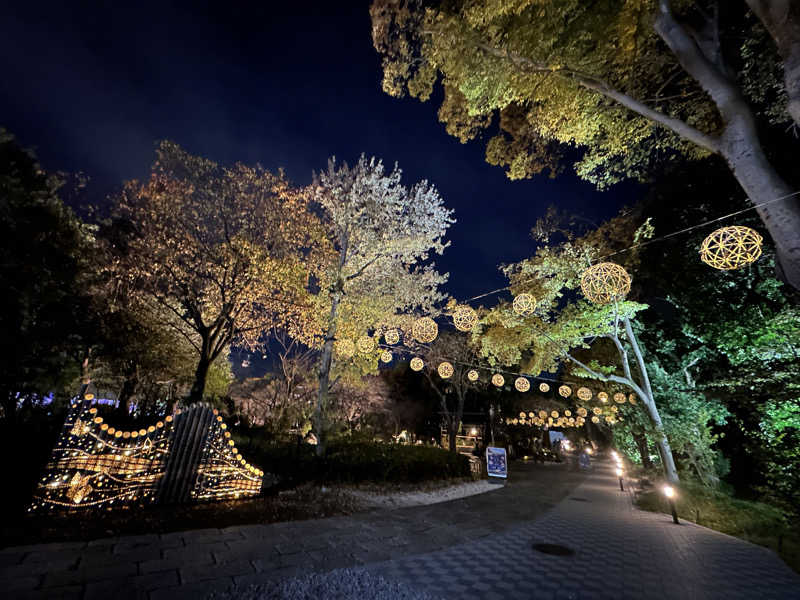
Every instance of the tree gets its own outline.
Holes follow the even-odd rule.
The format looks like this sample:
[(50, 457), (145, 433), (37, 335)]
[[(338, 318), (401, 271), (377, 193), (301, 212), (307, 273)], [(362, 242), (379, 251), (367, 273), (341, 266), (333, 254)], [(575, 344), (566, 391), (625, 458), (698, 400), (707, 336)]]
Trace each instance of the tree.
[[(800, 9), (795, 2), (747, 0), (760, 23), (731, 3), (705, 9), (703, 2), (679, 2), (680, 17), (668, 0), (582, 2), (578, 0), (501, 2), (493, 0), (425, 5), (418, 1), (376, 0), (371, 7), (374, 45), (382, 57), (384, 91), (397, 96), (408, 94), (427, 101), (439, 79), (445, 92), (439, 115), (450, 133), (467, 142), (499, 120), (500, 132), (489, 140), (485, 157), (491, 164), (508, 165), (511, 178), (527, 177), (555, 167), (561, 146), (578, 146), (584, 150), (576, 166), (578, 174), (602, 187), (626, 177), (644, 178), (651, 167), (683, 156), (696, 159), (719, 154), (747, 195), (756, 208), (776, 247), (782, 275), (796, 289), (800, 288), (800, 205), (792, 187), (776, 167), (781, 157), (769, 156), (759, 137), (759, 126), (771, 125), (758, 115), (768, 113), (776, 127), (798, 119), (800, 95)], [(781, 56), (766, 43), (772, 34)]]
[(314, 426), (319, 440), (317, 448), (321, 455), (325, 450), (325, 412), (327, 408), (334, 343), (342, 325), (349, 324), (348, 335), (365, 334), (368, 328), (379, 328), (399, 319), (398, 314), (419, 310), (427, 314), (434, 310), (434, 305), (445, 297), (437, 290), (447, 279), (430, 264), (419, 264), (428, 260), (432, 252), (442, 254), (446, 246), (442, 238), (450, 224), (454, 222), (435, 188), (426, 180), (407, 188), (401, 184), (401, 171), (396, 167), (387, 173), (382, 162), (362, 155), (353, 167), (330, 160), (326, 171), (315, 174), (310, 193), (323, 210), (329, 238), (335, 250), (335, 256), (321, 277), (317, 302), (319, 314), (325, 315), (318, 371), (319, 386)]
[(337, 419), (344, 423), (351, 434), (365, 422), (366, 417), (385, 416), (391, 411), (392, 400), (390, 387), (384, 378), (379, 375), (370, 375), (357, 381), (342, 380), (331, 391), (333, 397), (332, 410)]
[[(442, 417), (448, 433), (450, 451), (456, 452), (456, 438), (462, 422), (465, 400), (475, 384), (468, 379), (467, 375), (476, 361), (475, 351), (470, 344), (470, 339), (467, 334), (450, 331), (444, 331), (423, 353), (425, 364), (424, 371), (427, 381), (439, 400)], [(437, 369), (442, 362), (450, 362), (454, 373), (449, 378), (442, 378)], [(454, 397), (455, 403), (450, 399)]]
[(283, 174), (274, 175), (262, 168), (236, 164), (229, 168), (189, 154), (170, 141), (160, 143), (149, 181), (128, 183), (118, 200), (116, 217), (129, 223), (132, 231), (124, 252), (119, 253), (114, 264), (115, 277), (147, 302), (155, 303), (170, 317), (163, 323), (184, 337), (199, 355), (188, 400), (193, 403), (202, 399), (210, 365), (234, 343), (254, 349), (264, 345), (263, 332), (277, 325), (302, 332), (309, 328), (310, 312), (308, 285), (317, 273), (323, 246), (319, 221), (309, 207), (305, 195), (290, 187)]
[[(585, 267), (623, 241), (636, 241), (649, 235), (647, 223), (632, 233), (633, 220), (628, 217), (615, 219), (594, 231), (578, 239), (569, 238), (560, 244), (540, 246), (534, 257), (504, 268), (513, 294), (530, 293), (537, 299), (537, 307), (535, 315), (522, 316), (514, 312), (510, 303), (502, 301), (481, 319), (480, 326), (473, 331), (473, 339), (480, 344), (480, 352), (491, 364), (520, 365), (524, 372), (535, 374), (544, 371), (554, 372), (566, 362), (575, 365), (578, 374), (629, 388), (638, 396), (652, 426), (651, 430), (660, 454), (666, 477), (671, 481), (678, 481), (678, 475), (670, 445), (658, 407), (645, 358), (646, 353), (635, 329), (636, 315), (646, 309), (646, 305), (627, 300), (601, 305), (574, 299), (580, 289), (580, 277)], [(593, 359), (587, 363), (576, 357), (576, 350), (589, 348), (598, 337), (612, 342), (616, 356), (613, 364), (603, 364)], [(533, 231), (541, 231), (540, 241), (549, 241), (550, 233), (541, 221)], [(637, 253), (628, 253), (628, 267), (637, 264)]]
[(251, 424), (264, 427), (276, 437), (294, 428), (302, 429), (305, 434), (310, 427), (310, 421), (317, 392), (317, 382), (313, 372), (316, 355), (315, 349), (305, 346), (281, 330), (273, 332), (273, 340), (279, 347), (277, 353), (278, 361), (273, 371), (260, 378), (251, 378), (234, 384), (231, 388), (230, 394), (239, 413), (245, 416)]
[(92, 333), (87, 317), (90, 301), (85, 291), (89, 277), (87, 268), (94, 244), (92, 230), (81, 222), (58, 196), (65, 179), (45, 172), (32, 153), (21, 148), (12, 135), (0, 128), (0, 280), (3, 290), (0, 312), (0, 327), (3, 333), (0, 343), (0, 401), (7, 424), (15, 422), (18, 402), (29, 396), (43, 396), (60, 389), (76, 375), (80, 357), (88, 346)]

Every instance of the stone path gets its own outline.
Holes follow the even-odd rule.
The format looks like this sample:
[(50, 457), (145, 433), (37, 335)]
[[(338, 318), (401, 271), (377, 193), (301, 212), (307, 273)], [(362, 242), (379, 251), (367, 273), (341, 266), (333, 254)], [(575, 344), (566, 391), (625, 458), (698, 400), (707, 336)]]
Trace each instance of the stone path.
[[(610, 464), (602, 462), (590, 476), (553, 510), (541, 518), (504, 533), (437, 552), (386, 562), (368, 567), (370, 572), (444, 598), (519, 599), (732, 599), (800, 599), (800, 577), (788, 568), (772, 551), (691, 523), (673, 524), (670, 516), (636, 510), (628, 492), (621, 492)], [(554, 556), (535, 551), (532, 547), (536, 543), (560, 544), (575, 552), (569, 556)]]
[(501, 533), (535, 518), (557, 505), (585, 476), (567, 470), (564, 465), (514, 464), (509, 484), (495, 491), (441, 504), (371, 512), (319, 520), (111, 538), (85, 542), (44, 544), (0, 549), (0, 587), (10, 598), (44, 598), (173, 600), (202, 598), (213, 591), (287, 577), (310, 571), (324, 571), (428, 553)]

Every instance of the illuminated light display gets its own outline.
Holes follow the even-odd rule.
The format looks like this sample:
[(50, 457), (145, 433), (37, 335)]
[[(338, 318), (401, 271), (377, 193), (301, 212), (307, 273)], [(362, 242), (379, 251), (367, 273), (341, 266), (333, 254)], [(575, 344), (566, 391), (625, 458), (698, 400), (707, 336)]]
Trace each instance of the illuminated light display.
[(89, 399), (70, 404), (63, 428), (46, 468), (46, 473), (39, 481), (29, 511), (43, 512), (61, 510), (105, 509), (155, 503), (224, 499), (259, 494), (264, 473), (251, 465), (223, 442), (226, 438), (225, 425), (216, 419), (208, 407), (197, 405), (148, 427), (133, 431), (122, 431), (106, 425)]
[(576, 394), (578, 398), (584, 401), (589, 401), (592, 397), (592, 392), (589, 388), (585, 387), (581, 387), (577, 390)]
[(505, 381), (504, 377), (500, 374), (494, 374), (492, 377), (491, 381), (494, 385), (498, 387), (502, 387), (504, 385)]
[(609, 397), (607, 393), (603, 391), (600, 391), (597, 396), (600, 401), (603, 402), (607, 402)]
[(523, 392), (527, 392), (530, 388), (530, 382), (524, 377), (518, 377), (515, 381), (515, 387), (518, 391)]
[(586, 298), (595, 304), (607, 304), (624, 298), (630, 290), (631, 284), (631, 277), (622, 266), (609, 262), (604, 262), (592, 266), (585, 270), (581, 277), (581, 288)]
[(384, 333), (384, 339), (387, 345), (393, 345), (397, 344), (400, 340), (400, 335), (397, 329), (390, 329)]
[(380, 356), (380, 360), (384, 363), (389, 363), (392, 361), (393, 357), (392, 352), (388, 350), (384, 350), (381, 354)]
[(467, 374), (467, 376), (468, 380), (473, 382), (478, 380), (479, 376), (479, 374), (477, 370), (471, 369)]
[(516, 314), (522, 316), (528, 316), (532, 314), (536, 307), (536, 299), (531, 294), (523, 293), (515, 296), (513, 303), (513, 309)]
[(412, 335), (415, 340), (421, 343), (429, 343), (434, 341), (438, 334), (438, 326), (432, 318), (428, 317), (422, 317), (415, 321), (412, 326)]
[(544, 393), (548, 392), (550, 389), (550, 388), (549, 384), (542, 382), (539, 386), (539, 390)]
[(422, 359), (418, 357), (413, 357), (410, 362), (410, 366), (413, 371), (420, 371), (424, 367), (424, 363)]
[(437, 369), (438, 373), (443, 379), (447, 379), (453, 375), (454, 371), (452, 364), (446, 361), (441, 363), (440, 363)]
[(704, 239), (700, 251), (701, 260), (710, 266), (720, 270), (734, 270), (755, 262), (761, 256), (763, 239), (760, 234), (751, 228), (743, 226), (728, 226), (716, 230)]
[(466, 305), (457, 306), (452, 316), (455, 328), (461, 331), (467, 332), (472, 330), (477, 323), (478, 319), (478, 316), (475, 310), (471, 307)]
[(624, 393), (618, 392), (614, 394), (613, 398), (615, 402), (619, 403), (623, 403), (626, 401), (626, 397)]
[(563, 385), (558, 388), (558, 393), (563, 397), (568, 397), (571, 395), (572, 391), (570, 387), (566, 385)]

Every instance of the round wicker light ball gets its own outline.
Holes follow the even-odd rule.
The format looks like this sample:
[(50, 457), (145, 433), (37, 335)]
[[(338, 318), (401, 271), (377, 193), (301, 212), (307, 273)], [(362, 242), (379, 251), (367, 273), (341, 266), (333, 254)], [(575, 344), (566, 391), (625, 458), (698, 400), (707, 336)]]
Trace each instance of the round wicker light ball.
[(586, 409), (587, 408), (581, 407), (579, 408), (578, 408), (577, 412), (580, 417), (584, 417), (587, 416), (588, 413)]
[(550, 390), (550, 386), (546, 383), (540, 383), (539, 388), (540, 391), (544, 393), (548, 392)]
[(393, 357), (392, 352), (388, 350), (384, 350), (381, 354), (380, 356), (380, 360), (384, 363), (389, 363), (392, 361)]
[(581, 288), (586, 298), (595, 304), (606, 304), (624, 298), (630, 290), (631, 284), (631, 277), (622, 266), (609, 262), (604, 262), (593, 265), (585, 270), (581, 277)]
[(389, 329), (384, 334), (384, 338), (385, 342), (389, 345), (393, 345), (397, 344), (400, 340), (400, 335), (397, 329)]
[(571, 388), (570, 387), (566, 385), (561, 385), (558, 390), (560, 396), (565, 397), (565, 398), (570, 396), (572, 392)]
[(540, 418), (545, 419), (547, 416), (547, 412), (543, 410), (540, 410), (538, 414)]
[(528, 316), (533, 313), (536, 307), (536, 299), (531, 294), (523, 293), (515, 296), (513, 303), (513, 309), (516, 314), (522, 316)]
[(512, 421), (513, 424), (516, 425), (517, 425), (519, 421), (518, 420), (517, 418), (514, 418)]
[(412, 326), (412, 333), (415, 340), (421, 343), (429, 343), (435, 340), (438, 334), (438, 326), (432, 318), (428, 317), (421, 317), (414, 322)]
[(494, 385), (498, 387), (502, 387), (503, 386), (505, 382), (504, 377), (500, 374), (494, 374), (491, 380)]
[(586, 401), (590, 400), (592, 397), (592, 393), (590, 389), (586, 387), (580, 387), (576, 393), (579, 399)]
[(598, 423), (600, 419), (599, 418), (598, 416), (593, 416), (592, 415), (591, 420), (594, 423)]
[(469, 371), (468, 370), (467, 376), (468, 380), (473, 382), (478, 380), (479, 376), (479, 372), (473, 369)]
[(602, 414), (602, 408), (598, 407), (594, 407), (592, 410), (592, 412), (596, 415), (598, 415)]
[(518, 377), (515, 381), (515, 388), (520, 392), (527, 392), (530, 388), (530, 382), (524, 377)]
[(523, 410), (521, 413), (520, 411), (520, 415), (519, 413), (520, 418), (525, 418), (526, 416), (526, 414)]
[(366, 335), (359, 338), (356, 345), (359, 352), (363, 353), (367, 353), (371, 352), (374, 348), (374, 339), (371, 337)]
[(572, 414), (572, 412), (568, 409), (564, 411), (564, 415), (568, 417), (570, 417)]
[(439, 375), (444, 379), (446, 379), (452, 376), (454, 371), (452, 364), (446, 361), (440, 363), (437, 369)]
[(552, 418), (558, 418), (559, 414), (557, 410), (552, 410), (550, 414)]
[(354, 355), (355, 349), (355, 345), (350, 339), (342, 338), (344, 339), (339, 339), (334, 342), (334, 349), (337, 355), (343, 358), (350, 358)]
[(472, 330), (477, 323), (478, 319), (478, 316), (475, 310), (471, 307), (467, 305), (463, 305), (456, 307), (456, 308), (452, 316), (455, 328), (461, 331), (467, 332)]
[(637, 403), (637, 399), (635, 394), (630, 394), (628, 398), (629, 403), (632, 405), (636, 405)]
[(600, 391), (597, 396), (600, 401), (603, 402), (607, 402), (609, 397), (607, 393), (603, 391)]
[(624, 393), (618, 392), (614, 394), (613, 398), (615, 402), (619, 403), (623, 403), (626, 401), (626, 397)]
[(410, 364), (410, 368), (414, 371), (420, 371), (424, 368), (424, 363), (422, 359), (418, 357), (415, 357), (411, 359)]
[(617, 413), (618, 411), (619, 410), (617, 406), (611, 406), (610, 409), (613, 413)]
[(761, 256), (763, 237), (752, 228), (741, 226), (728, 226), (716, 230), (704, 239), (700, 251), (701, 260), (705, 263), (714, 268), (722, 270), (734, 270), (755, 262)]
[(612, 416), (606, 416), (605, 419), (605, 421), (609, 423), (613, 423), (614, 420)]

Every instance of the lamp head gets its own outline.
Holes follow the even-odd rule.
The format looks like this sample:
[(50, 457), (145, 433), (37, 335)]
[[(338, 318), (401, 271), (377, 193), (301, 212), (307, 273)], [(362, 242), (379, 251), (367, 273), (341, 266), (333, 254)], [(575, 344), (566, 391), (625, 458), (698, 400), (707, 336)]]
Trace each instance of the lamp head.
[(617, 467), (619, 468), (616, 469), (616, 473), (618, 477), (622, 477), (623, 473), (623, 472), (622, 468)]
[(663, 488), (663, 492), (667, 498), (671, 498), (670, 499), (674, 497), (675, 492), (673, 487), (669, 485), (665, 485)]

